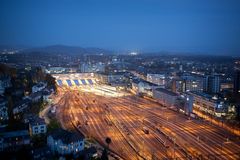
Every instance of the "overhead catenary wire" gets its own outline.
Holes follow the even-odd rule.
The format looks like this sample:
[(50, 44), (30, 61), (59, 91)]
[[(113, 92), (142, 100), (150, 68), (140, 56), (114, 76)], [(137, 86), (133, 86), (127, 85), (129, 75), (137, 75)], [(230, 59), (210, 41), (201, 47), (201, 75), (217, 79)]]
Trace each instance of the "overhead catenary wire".
[[(172, 131), (179, 132), (183, 132), (185, 131), (181, 129), (177, 129)], [(140, 127), (138, 126), (134, 127), (136, 126), (130, 128), (129, 126), (130, 129), (138, 129)], [(135, 134), (133, 135), (137, 135), (142, 136), (146, 134), (143, 133), (139, 134)], [(104, 132), (108, 132), (106, 131), (110, 129), (108, 129), (104, 130), (106, 129), (101, 130)], [(194, 131), (198, 129), (194, 129), (192, 130), (186, 130), (189, 131)], [(117, 136), (119, 135), (115, 135), (113, 136)], [(101, 120), (100, 122), (102, 122)], [(90, 127), (90, 124), (89, 125)], [(136, 128), (136, 127), (137, 127), (138, 128)], [(232, 143), (232, 142), (231, 141), (231, 143)]]

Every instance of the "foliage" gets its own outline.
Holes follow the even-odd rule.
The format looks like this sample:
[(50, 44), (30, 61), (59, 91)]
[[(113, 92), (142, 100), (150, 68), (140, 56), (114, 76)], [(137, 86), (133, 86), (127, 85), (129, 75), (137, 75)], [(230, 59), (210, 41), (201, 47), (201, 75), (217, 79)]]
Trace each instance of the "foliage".
[(42, 147), (46, 145), (46, 135), (42, 134), (43, 135), (36, 135), (32, 137), (32, 140), (34, 148), (38, 148)]
[(33, 114), (37, 114), (35, 115), (39, 114), (39, 113), (43, 108), (44, 107), (43, 98), (41, 98), (41, 100), (39, 102), (35, 103), (32, 104), (30, 110), (30, 112)]
[(4, 64), (0, 63), (0, 75), (3, 74), (4, 75), (8, 75), (12, 77), (15, 77), (16, 75), (16, 69), (14, 68), (12, 68)]
[(56, 79), (49, 74), (46, 74), (46, 75), (45, 79), (48, 85), (48, 86), (52, 86), (56, 92)]
[(58, 123), (57, 119), (53, 118), (55, 119), (51, 119), (50, 122), (47, 127), (48, 132), (54, 130), (58, 128), (61, 128), (61, 126), (59, 122)]
[(107, 149), (105, 148), (102, 153), (101, 158), (101, 160), (108, 160), (108, 156)]

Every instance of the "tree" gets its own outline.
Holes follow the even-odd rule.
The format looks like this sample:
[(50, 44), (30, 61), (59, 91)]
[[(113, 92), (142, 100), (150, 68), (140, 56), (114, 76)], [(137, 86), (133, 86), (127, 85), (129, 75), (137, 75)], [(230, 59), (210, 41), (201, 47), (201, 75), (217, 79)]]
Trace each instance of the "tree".
[[(108, 160), (108, 152), (106, 148), (105, 147), (102, 153), (101, 160)], [(106, 136), (105, 142), (106, 142), (108, 146), (108, 150), (109, 148), (109, 146), (111, 142), (111, 138), (107, 137)]]
[(104, 149), (101, 156), (101, 160), (108, 160), (108, 154), (106, 148), (104, 148)]
[(43, 81), (45, 77), (45, 75), (41, 67), (37, 67), (35, 70), (36, 79), (39, 83), (39, 81)]
[(47, 74), (45, 78), (45, 79), (48, 84), (48, 86), (53, 86), (55, 91), (56, 91), (56, 79), (49, 74)]
[(16, 77), (16, 68), (12, 68), (9, 66), (5, 64), (0, 63), (0, 75), (3, 74), (4, 75), (8, 75), (12, 77)]
[(13, 101), (12, 96), (8, 96), (7, 99), (8, 97), (7, 101), (8, 99), (8, 112), (9, 122), (14, 121), (15, 122), (14, 118), (13, 109), (13, 103), (14, 105)]
[(29, 153), (29, 148), (27, 146), (23, 146), (23, 147), (19, 149), (16, 153), (16, 160), (22, 160), (22, 159), (26, 160), (30, 160), (31, 158), (30, 151)]

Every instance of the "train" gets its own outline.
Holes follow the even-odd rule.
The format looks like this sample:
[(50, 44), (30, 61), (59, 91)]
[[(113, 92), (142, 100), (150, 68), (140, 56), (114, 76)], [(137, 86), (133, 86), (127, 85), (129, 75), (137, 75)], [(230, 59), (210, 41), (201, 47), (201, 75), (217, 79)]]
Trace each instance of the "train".
[(145, 127), (142, 128), (142, 129), (145, 134), (149, 134), (149, 130)]

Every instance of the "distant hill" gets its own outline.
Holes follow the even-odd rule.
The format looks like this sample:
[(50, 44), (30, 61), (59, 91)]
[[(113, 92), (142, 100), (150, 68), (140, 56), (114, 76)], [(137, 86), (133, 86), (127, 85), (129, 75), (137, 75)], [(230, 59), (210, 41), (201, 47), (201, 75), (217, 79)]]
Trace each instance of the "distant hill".
[(42, 53), (59, 54), (68, 54), (72, 55), (79, 54), (110, 54), (114, 53), (112, 51), (99, 48), (85, 48), (73, 46), (59, 45), (53, 45), (51, 46), (43, 47), (27, 49), (22, 52), (29, 53), (39, 52)]
[(15, 46), (7, 45), (0, 45), (0, 52), (3, 51), (12, 51), (17, 50), (21, 51), (27, 49), (25, 48), (29, 48), (27, 46), (19, 45), (13, 45)]

